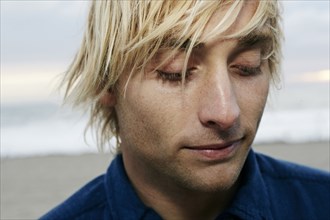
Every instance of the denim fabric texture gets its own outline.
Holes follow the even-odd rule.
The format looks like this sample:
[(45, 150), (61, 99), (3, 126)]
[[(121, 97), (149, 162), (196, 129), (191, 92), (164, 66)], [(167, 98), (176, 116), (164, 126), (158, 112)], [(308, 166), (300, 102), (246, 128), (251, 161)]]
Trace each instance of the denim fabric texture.
[[(330, 220), (330, 173), (314, 169), (279, 160), (257, 153), (251, 150), (241, 173), (241, 184), (230, 207), (216, 219), (218, 220), (227, 219), (258, 220), (260, 219), (271, 220)], [(41, 220), (71, 220), (75, 219), (80, 220), (157, 220), (162, 218), (153, 210), (145, 206), (137, 195), (128, 179), (123, 165), (122, 156), (118, 154), (104, 175), (98, 177), (86, 185), (61, 204), (42, 217)]]

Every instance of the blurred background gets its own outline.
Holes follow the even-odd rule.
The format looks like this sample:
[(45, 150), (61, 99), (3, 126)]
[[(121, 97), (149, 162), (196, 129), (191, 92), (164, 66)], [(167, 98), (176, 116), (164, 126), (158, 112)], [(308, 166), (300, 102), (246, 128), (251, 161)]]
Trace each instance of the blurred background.
[[(87, 116), (66, 107), (60, 107), (61, 101), (61, 95), (56, 89), (58, 79), (70, 63), (79, 46), (82, 37), (87, 11), (88, 1), (1, 1), (1, 157), (15, 157), (37, 155), (60, 154), (73, 154), (87, 152), (98, 152), (91, 134), (87, 133), (87, 144), (84, 140), (83, 132)], [(315, 1), (283, 1), (284, 9), (284, 28), (286, 38), (283, 51), (284, 57), (282, 72), (282, 83), (273, 88), (270, 96), (268, 105), (256, 140), (257, 144), (279, 143), (329, 142), (329, 1)]]
[[(61, 107), (61, 95), (56, 89), (59, 79), (73, 58), (80, 44), (87, 14), (88, 1), (71, 0), (53, 1), (28, 1), (0, 0), (1, 8), (1, 117), (0, 125), (1, 175), (0, 219), (36, 219), (62, 201), (94, 177), (104, 172), (111, 159), (110, 154), (96, 154), (97, 148), (91, 134), (87, 132), (85, 143), (83, 134), (87, 120), (87, 116), (68, 107)], [(284, 59), (282, 71), (282, 83), (273, 87), (257, 136), (255, 149), (273, 156), (329, 171), (329, 82), (329, 1), (306, 0), (284, 1), (284, 29), (286, 38), (283, 50)]]

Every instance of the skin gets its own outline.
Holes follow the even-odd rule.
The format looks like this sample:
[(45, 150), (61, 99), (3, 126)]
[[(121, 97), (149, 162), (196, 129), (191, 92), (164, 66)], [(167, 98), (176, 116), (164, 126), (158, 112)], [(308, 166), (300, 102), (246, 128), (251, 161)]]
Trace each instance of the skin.
[[(146, 205), (151, 207), (165, 219), (213, 219), (230, 204), (239, 183), (239, 176), (256, 133), (261, 118), (268, 94), (270, 77), (269, 69), (266, 61), (262, 61), (260, 48), (250, 48), (237, 52), (237, 40), (222, 40), (220, 37), (203, 42), (202, 46), (195, 49), (189, 61), (186, 81), (183, 87), (179, 76), (170, 73), (180, 73), (183, 67), (184, 53), (178, 53), (173, 59), (155, 71), (158, 63), (168, 53), (164, 51), (157, 55), (154, 60), (147, 65), (145, 72), (136, 73), (130, 78), (125, 95), (123, 95), (127, 78), (125, 75), (120, 78), (117, 93), (108, 94), (108, 105), (113, 106), (117, 114), (120, 131), (121, 147), (125, 168), (129, 178), (141, 199)], [(234, 32), (245, 25), (249, 21), (255, 10), (255, 4), (246, 4), (229, 32)], [(224, 16), (224, 11), (218, 11), (211, 19), (206, 28), (205, 33), (209, 32), (219, 21)]]

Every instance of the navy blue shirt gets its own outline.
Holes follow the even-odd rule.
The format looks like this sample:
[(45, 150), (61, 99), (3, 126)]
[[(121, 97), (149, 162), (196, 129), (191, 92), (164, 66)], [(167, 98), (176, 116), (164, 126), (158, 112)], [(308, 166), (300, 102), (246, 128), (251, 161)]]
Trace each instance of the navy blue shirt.
[[(257, 220), (261, 219), (272, 220), (295, 219), (304, 220), (330, 220), (330, 175), (329, 173), (274, 159), (264, 155), (256, 153), (251, 150), (241, 173), (241, 184), (230, 207), (216, 219), (232, 219)], [(133, 188), (125, 172), (121, 155), (117, 155), (111, 164), (106, 174), (98, 177), (85, 186), (60, 205), (42, 217), (41, 220), (80, 219), (133, 220), (156, 220), (162, 218), (153, 210), (145, 206), (139, 198)]]

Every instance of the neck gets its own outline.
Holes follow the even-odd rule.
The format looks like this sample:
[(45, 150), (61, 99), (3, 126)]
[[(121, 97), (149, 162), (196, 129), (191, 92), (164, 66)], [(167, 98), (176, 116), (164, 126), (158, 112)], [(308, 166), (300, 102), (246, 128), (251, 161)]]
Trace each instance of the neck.
[[(238, 185), (236, 184), (231, 188), (225, 191), (204, 192), (190, 190), (180, 186), (165, 178), (159, 175), (156, 179), (154, 174), (149, 176), (140, 166), (132, 166), (124, 157), (124, 165), (128, 176), (139, 197), (145, 205), (153, 209), (164, 219), (178, 220), (197, 219), (214, 219), (223, 211), (227, 208), (232, 199)], [(139, 170), (134, 170), (139, 167)]]

